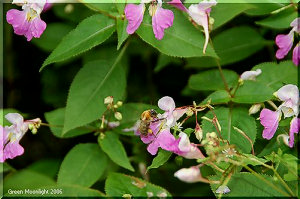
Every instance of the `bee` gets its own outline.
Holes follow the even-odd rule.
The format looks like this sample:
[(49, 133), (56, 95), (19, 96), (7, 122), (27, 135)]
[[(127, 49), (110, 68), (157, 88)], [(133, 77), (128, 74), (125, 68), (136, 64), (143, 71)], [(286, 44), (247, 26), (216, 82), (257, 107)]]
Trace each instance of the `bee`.
[(138, 128), (141, 134), (145, 136), (149, 134), (153, 133), (151, 129), (149, 128), (151, 123), (152, 122), (156, 120), (157, 118), (158, 120), (157, 115), (158, 115), (156, 111), (153, 109), (149, 109), (151, 110), (147, 110), (142, 113), (140, 119), (139, 126)]

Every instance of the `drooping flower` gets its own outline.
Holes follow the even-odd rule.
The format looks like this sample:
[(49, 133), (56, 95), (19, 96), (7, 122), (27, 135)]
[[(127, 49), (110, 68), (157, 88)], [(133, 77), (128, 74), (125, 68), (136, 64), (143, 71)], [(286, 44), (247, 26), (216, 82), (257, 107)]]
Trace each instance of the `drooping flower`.
[(45, 1), (41, 1), (41, 3), (24, 3), (22, 6), (23, 11), (20, 11), (16, 9), (12, 9), (7, 12), (6, 16), (7, 22), (13, 26), (14, 32), (15, 34), (20, 35), (24, 35), (27, 39), (27, 41), (30, 41), (33, 37), (38, 38), (39, 38), (46, 28), (46, 24), (42, 19), (41, 21), (40, 15), (43, 10), (44, 6), (46, 2)]
[(3, 127), (0, 125), (1, 134), (0, 139), (1, 145), (0, 158), (0, 162), (4, 162), (7, 159), (12, 159), (23, 154), (24, 153), (24, 149), (23, 148), (19, 143), (22, 138), (28, 130), (30, 127), (32, 131), (33, 130), (39, 127), (41, 121), (38, 117), (37, 119), (24, 121), (23, 117), (20, 114), (16, 113), (10, 113), (5, 116), (5, 117), (8, 121), (12, 123), (12, 125)]
[[(282, 34), (277, 35), (275, 41), (276, 44), (279, 48), (276, 53), (276, 58), (279, 59), (283, 59), (288, 53), (291, 49), (293, 45), (294, 39), (294, 33), (300, 34), (300, 28), (299, 26), (300, 18), (297, 18), (293, 20), (290, 25), (292, 28), (290, 32), (286, 35)], [(300, 57), (299, 56), (299, 42), (294, 49), (293, 52), (293, 61), (296, 66), (298, 66)]]
[(179, 135), (180, 139), (178, 146), (179, 151), (177, 152), (176, 153), (181, 156), (182, 156), (187, 159), (200, 159), (205, 158), (205, 157), (196, 145), (192, 143), (190, 143), (190, 141), (186, 133), (181, 132)]
[(197, 4), (192, 4), (188, 9), (188, 13), (191, 18), (199, 25), (203, 27), (205, 35), (205, 43), (203, 49), (203, 53), (205, 54), (209, 39), (209, 20), (211, 9), (211, 7), (216, 5), (218, 3), (214, 0), (208, 0), (210, 1), (205, 0)]
[(181, 180), (181, 181), (189, 183), (201, 182), (203, 178), (200, 172), (200, 169), (196, 166), (192, 166), (194, 167), (187, 168), (183, 168), (179, 170), (174, 173), (174, 176)]
[[(155, 5), (150, 5), (149, 12), (152, 17), (152, 25), (154, 34), (157, 39), (160, 40), (163, 38), (164, 34), (164, 30), (172, 26), (173, 25), (174, 15), (172, 11), (167, 9), (162, 8), (162, 0), (157, 0), (158, 3)], [(128, 21), (127, 32), (128, 34), (132, 34), (138, 29), (140, 25), (143, 20), (143, 18), (145, 10), (145, 3), (149, 3), (149, 0), (142, 0), (141, 4), (137, 5), (133, 4), (127, 4), (124, 11), (125, 13), (126, 18)]]
[(290, 124), (289, 139), (289, 147), (291, 147), (292, 148), (294, 144), (294, 135), (295, 133), (298, 134), (300, 129), (300, 119), (296, 117), (292, 119)]
[(299, 112), (299, 90), (297, 86), (295, 85), (289, 84), (280, 88), (275, 94), (283, 103), (280, 105), (278, 109), (282, 111), (285, 117), (297, 116)]
[(272, 111), (268, 109), (265, 108), (261, 111), (260, 116), (260, 122), (264, 127), (263, 134), (263, 138), (270, 140), (274, 135), (276, 131), (277, 130), (281, 115), (280, 111)]
[(240, 79), (245, 80), (256, 80), (256, 77), (261, 74), (262, 70), (261, 72), (261, 69), (258, 69), (254, 71), (247, 71), (243, 72), (241, 76), (240, 75)]

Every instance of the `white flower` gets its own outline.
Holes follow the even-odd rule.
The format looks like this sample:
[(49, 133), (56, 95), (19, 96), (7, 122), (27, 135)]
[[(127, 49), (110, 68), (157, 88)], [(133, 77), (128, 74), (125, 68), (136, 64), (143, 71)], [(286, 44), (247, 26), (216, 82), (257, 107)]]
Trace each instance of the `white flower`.
[(243, 73), (242, 74), (240, 77), (240, 79), (245, 80), (256, 80), (256, 77), (262, 73), (261, 69), (258, 69), (254, 71), (246, 71)]
[(174, 176), (181, 180), (181, 181), (189, 183), (192, 183), (201, 181), (202, 177), (200, 171), (201, 170), (197, 167), (196, 166), (188, 168), (183, 168), (174, 173)]

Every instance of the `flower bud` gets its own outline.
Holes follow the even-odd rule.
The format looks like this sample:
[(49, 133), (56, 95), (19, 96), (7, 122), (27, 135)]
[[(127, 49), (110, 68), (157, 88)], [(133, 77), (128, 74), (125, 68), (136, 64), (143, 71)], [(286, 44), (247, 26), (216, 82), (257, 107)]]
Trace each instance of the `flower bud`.
[(281, 137), (285, 145), (289, 146), (289, 136), (285, 134), (281, 134), (277, 136), (277, 142), (281, 142), (279, 140)]
[(69, 14), (73, 12), (74, 8), (74, 5), (71, 4), (67, 4), (64, 9), (65, 13)]
[(122, 120), (122, 114), (119, 112), (115, 112), (114, 117), (118, 120)]
[(147, 196), (149, 197), (153, 197), (154, 193), (153, 195), (153, 192), (146, 192)]
[(104, 104), (112, 104), (113, 102), (113, 96), (109, 96), (104, 99)]
[(256, 113), (261, 109), (262, 105), (259, 103), (260, 104), (255, 104), (250, 107), (249, 111), (249, 115), (255, 114)]
[(38, 129), (34, 128), (31, 130), (32, 134), (36, 134), (37, 132), (37, 130)]
[(230, 190), (227, 186), (223, 185), (221, 185), (221, 187), (220, 185), (216, 191), (217, 194), (225, 194), (230, 192)]
[(132, 197), (132, 195), (130, 194), (124, 194), (123, 193), (122, 198), (129, 199), (133, 198)]
[(124, 104), (123, 103), (122, 101), (118, 101), (117, 104), (118, 107), (120, 107)]
[(113, 107), (115, 108), (113, 109), (117, 109), (118, 107), (118, 105), (116, 103)]
[(203, 131), (199, 124), (197, 124), (195, 129), (195, 133), (196, 137), (199, 141), (201, 141), (203, 137)]
[(194, 113), (192, 109), (190, 108), (189, 108), (186, 113), (187, 116), (191, 117), (193, 114)]
[(189, 183), (199, 182), (202, 177), (200, 171), (201, 170), (197, 167), (192, 167), (188, 168), (183, 168), (174, 173), (174, 176), (181, 180), (181, 181)]

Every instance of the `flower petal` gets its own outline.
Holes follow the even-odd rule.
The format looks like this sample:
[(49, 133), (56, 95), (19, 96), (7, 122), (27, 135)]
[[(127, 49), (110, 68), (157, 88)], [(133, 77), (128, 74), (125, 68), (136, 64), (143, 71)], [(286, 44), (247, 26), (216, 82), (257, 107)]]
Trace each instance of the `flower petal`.
[(128, 34), (132, 34), (138, 29), (140, 25), (143, 20), (144, 10), (145, 10), (145, 6), (143, 3), (138, 5), (132, 4), (127, 4), (124, 11), (125, 13), (126, 18), (128, 21), (127, 29), (126, 29)]
[(291, 101), (294, 105), (298, 105), (299, 101), (299, 90), (297, 86), (292, 84), (287, 84), (279, 89), (276, 93), (277, 93), (277, 97), (282, 101), (286, 101), (291, 100)]
[(283, 59), (288, 53), (292, 47), (294, 38), (294, 33), (292, 29), (289, 34), (285, 35), (281, 34), (276, 36), (275, 42), (279, 48), (276, 53), (277, 60), (278, 59)]
[(299, 133), (300, 127), (300, 118), (295, 118), (297, 117), (293, 118), (290, 124), (290, 129), (289, 136), (290, 134), (289, 142), (289, 146), (292, 148), (294, 144), (294, 135), (295, 133)]
[(173, 0), (167, 3), (175, 7), (180, 10), (187, 12), (187, 8), (182, 4), (181, 0)]
[(300, 45), (300, 43), (298, 43), (295, 47), (293, 51), (293, 55), (292, 59), (294, 64), (297, 66), (299, 65), (300, 55), (299, 51)]
[(6, 145), (4, 149), (3, 156), (4, 162), (7, 159), (12, 159), (23, 154), (24, 153), (24, 149), (19, 143), (19, 142), (15, 141), (17, 142), (10, 142)]
[(18, 126), (21, 126), (23, 124), (24, 120), (22, 116), (23, 115), (21, 115), (18, 113), (9, 113), (5, 115), (5, 117), (9, 122)]
[(163, 9), (162, 7), (158, 6), (156, 11), (153, 17), (152, 18), (152, 25), (154, 34), (156, 38), (156, 39), (161, 40), (164, 36), (164, 30), (172, 26), (173, 25), (174, 15), (172, 11), (171, 10)]
[(261, 74), (262, 70), (261, 72), (261, 69), (258, 69), (254, 71), (246, 71), (243, 73), (242, 74), (240, 77), (242, 80), (255, 80), (257, 76)]
[(173, 99), (174, 98), (168, 97), (170, 96), (164, 96), (166, 97), (162, 97), (158, 102), (158, 107), (162, 110), (172, 112), (175, 108), (175, 103)]
[(274, 112), (268, 109), (263, 109), (260, 114), (260, 122), (264, 127), (263, 134), (263, 138), (270, 140), (274, 135), (278, 127), (279, 122), (280, 118), (280, 112), (278, 111), (274, 111)]
[(295, 19), (291, 22), (290, 26), (293, 28), (293, 30), (299, 34), (300, 34), (300, 18), (299, 17)]
[(12, 9), (7, 12), (6, 17), (7, 22), (13, 26), (14, 32), (15, 34), (19, 35), (23, 35), (27, 32), (29, 28), (29, 24), (27, 20), (26, 19), (26, 13), (25, 11), (21, 11), (14, 9)]

